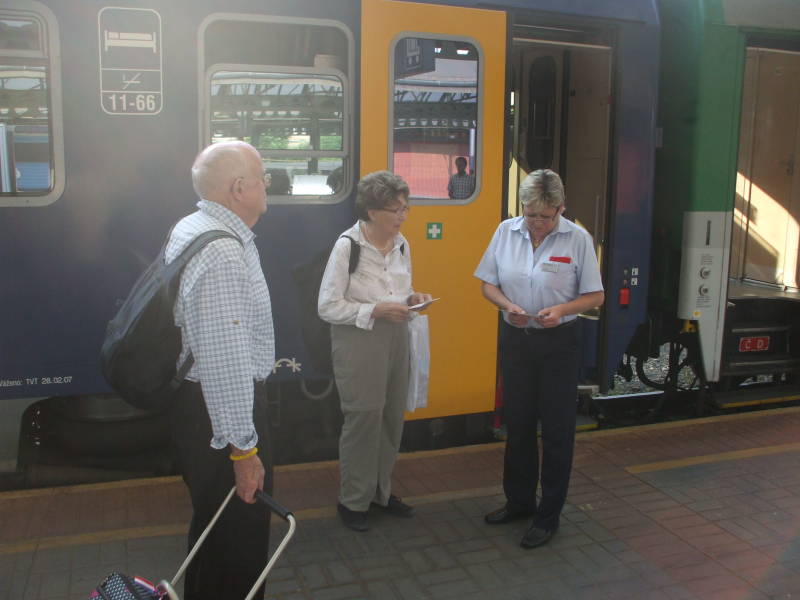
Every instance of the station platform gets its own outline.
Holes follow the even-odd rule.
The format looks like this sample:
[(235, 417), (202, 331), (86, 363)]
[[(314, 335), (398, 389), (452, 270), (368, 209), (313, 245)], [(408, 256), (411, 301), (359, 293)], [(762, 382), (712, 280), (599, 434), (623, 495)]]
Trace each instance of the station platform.
[[(395, 492), (418, 509), (415, 519), (399, 519), (386, 515), (370, 515), (370, 531), (358, 534), (343, 527), (335, 513), (339, 464), (330, 462), (286, 466), (276, 469), (275, 496), (297, 515), (298, 532), (268, 580), (267, 598), (276, 600), (423, 599), (651, 599), (655, 600), (800, 598), (800, 407), (578, 434), (570, 493), (557, 535), (544, 547), (525, 551), (518, 544), (528, 524), (484, 525), (483, 514), (501, 505), (502, 443), (401, 455), (395, 471)], [(178, 478), (164, 478), (0, 493), (0, 600), (83, 600), (108, 573), (116, 570), (157, 580), (171, 577), (183, 558), (190, 505), (183, 484)], [(273, 543), (277, 543), (287, 526), (273, 516)]]

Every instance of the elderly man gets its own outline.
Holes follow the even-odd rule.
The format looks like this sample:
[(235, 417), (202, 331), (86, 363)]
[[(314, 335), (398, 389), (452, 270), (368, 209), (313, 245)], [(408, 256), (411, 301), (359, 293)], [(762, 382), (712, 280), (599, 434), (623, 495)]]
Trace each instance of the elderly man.
[(197, 204), (198, 210), (179, 221), (173, 229), (166, 250), (166, 262), (173, 261), (192, 240), (205, 231), (222, 229), (239, 237), (214, 240), (189, 261), (182, 275), (174, 312), (176, 325), (182, 329), (183, 348), (177, 364), (181, 365), (191, 351), (195, 362), (177, 393), (171, 408), (172, 431), (183, 476), (189, 489), (193, 510), (189, 533), (189, 547), (193, 545), (232, 486), (236, 486), (237, 497), (232, 500), (186, 573), (184, 600), (227, 598), (237, 600), (244, 598), (267, 561), (270, 519), (267, 508), (255, 503), (255, 490), (271, 485), (271, 460), (267, 446), (266, 394), (264, 382), (274, 365), (274, 337), (270, 298), (251, 229), (267, 209), (266, 184), (259, 151), (243, 141), (210, 145), (199, 154), (192, 168), (193, 187), (201, 199)]

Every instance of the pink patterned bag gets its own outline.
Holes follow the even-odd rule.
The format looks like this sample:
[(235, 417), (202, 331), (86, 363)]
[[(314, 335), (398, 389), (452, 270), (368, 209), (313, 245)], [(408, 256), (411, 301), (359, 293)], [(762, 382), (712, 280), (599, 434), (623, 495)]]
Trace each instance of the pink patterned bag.
[(131, 577), (121, 573), (113, 572), (93, 591), (89, 597), (90, 600), (160, 600), (167, 597), (167, 592), (159, 589), (149, 581), (138, 576)]

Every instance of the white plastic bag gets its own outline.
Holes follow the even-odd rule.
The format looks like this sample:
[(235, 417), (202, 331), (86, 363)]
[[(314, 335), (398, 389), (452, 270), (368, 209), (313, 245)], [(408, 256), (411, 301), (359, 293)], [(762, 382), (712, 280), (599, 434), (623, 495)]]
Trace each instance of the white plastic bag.
[(410, 376), (407, 400), (407, 411), (413, 411), (427, 406), (430, 359), (429, 338), (428, 315), (419, 315), (409, 321), (409, 343), (410, 365)]

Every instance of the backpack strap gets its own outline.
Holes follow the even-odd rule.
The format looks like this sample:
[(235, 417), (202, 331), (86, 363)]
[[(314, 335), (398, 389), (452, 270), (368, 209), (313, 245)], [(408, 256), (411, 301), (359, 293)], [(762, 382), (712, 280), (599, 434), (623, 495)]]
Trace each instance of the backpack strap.
[[(218, 239), (229, 238), (236, 239), (243, 247), (243, 242), (237, 235), (225, 230), (210, 230), (202, 233), (192, 240), (175, 260), (176, 261), (180, 260), (184, 261), (184, 265), (188, 263), (190, 259), (211, 242)], [(191, 369), (195, 361), (191, 350), (177, 371), (170, 384), (171, 390), (177, 390)]]
[(200, 234), (196, 237), (186, 246), (175, 260), (184, 260), (186, 263), (209, 243), (218, 239), (229, 238), (235, 239), (239, 244), (243, 246), (243, 242), (238, 236), (231, 232), (220, 229), (206, 231)]
[(349, 274), (353, 274), (357, 268), (359, 262), (360, 256), (360, 246), (355, 239), (345, 234), (341, 234), (340, 238), (346, 238), (350, 240), (350, 251), (348, 271)]
[[(339, 238), (346, 238), (350, 240), (351, 244), (348, 271), (349, 274), (353, 274), (357, 268), (360, 257), (360, 252), (361, 248), (355, 239), (343, 233)], [(401, 254), (404, 254), (405, 250), (405, 242), (400, 247)]]

